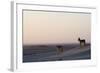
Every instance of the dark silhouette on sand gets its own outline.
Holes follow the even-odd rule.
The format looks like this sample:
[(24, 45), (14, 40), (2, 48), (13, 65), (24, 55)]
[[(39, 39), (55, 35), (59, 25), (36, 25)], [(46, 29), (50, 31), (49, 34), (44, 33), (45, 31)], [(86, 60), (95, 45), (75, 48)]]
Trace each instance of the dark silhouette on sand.
[[(59, 45), (55, 46), (57, 47), (57, 53), (58, 55), (62, 54), (64, 50), (63, 46)], [(59, 60), (62, 60), (62, 58), (59, 58)]]
[(78, 40), (80, 44), (80, 47), (83, 47), (87, 44), (86, 43), (85, 39), (80, 39), (80, 38), (79, 36)]
[(59, 45), (55, 46), (57, 47), (57, 53), (60, 54), (64, 51), (63, 48), (63, 46)]

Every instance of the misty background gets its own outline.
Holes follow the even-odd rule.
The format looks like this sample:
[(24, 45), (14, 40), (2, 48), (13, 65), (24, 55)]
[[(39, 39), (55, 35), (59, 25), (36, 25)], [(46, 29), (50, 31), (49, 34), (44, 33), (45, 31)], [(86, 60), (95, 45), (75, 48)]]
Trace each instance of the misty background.
[(81, 39), (85, 39), (87, 43), (90, 43), (91, 35), (91, 14), (87, 13), (80, 13), (58, 12), (41, 11), (33, 11), (29, 10), (27, 11), (23, 11), (23, 44), (26, 45), (44, 44), (63, 44), (76, 43), (80, 43), (77, 40), (79, 36)]

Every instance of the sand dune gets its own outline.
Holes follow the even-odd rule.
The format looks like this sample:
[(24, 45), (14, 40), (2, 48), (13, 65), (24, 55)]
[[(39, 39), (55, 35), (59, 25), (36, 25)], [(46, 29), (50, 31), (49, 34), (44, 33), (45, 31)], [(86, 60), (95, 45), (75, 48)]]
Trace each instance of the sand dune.
[(78, 47), (74, 48), (68, 51), (66, 51), (59, 55), (58, 54), (46, 57), (42, 58), (39, 59), (42, 60), (44, 59), (45, 60), (49, 59), (47, 60), (54, 60), (65, 57), (66, 55), (66, 57), (69, 56), (81, 53), (85, 52), (91, 49), (89, 48), (91, 47), (87, 46), (82, 48)]
[(63, 53), (58, 55), (57, 52), (57, 51), (46, 52), (44, 53), (37, 54), (25, 55), (24, 58), (24, 62), (36, 62), (47, 61), (51, 61), (64, 60), (71, 60), (84, 59), (90, 59), (91, 58), (90, 55), (90, 45), (88, 45), (82, 48), (78, 47), (73, 48), (69, 50), (64, 51)]

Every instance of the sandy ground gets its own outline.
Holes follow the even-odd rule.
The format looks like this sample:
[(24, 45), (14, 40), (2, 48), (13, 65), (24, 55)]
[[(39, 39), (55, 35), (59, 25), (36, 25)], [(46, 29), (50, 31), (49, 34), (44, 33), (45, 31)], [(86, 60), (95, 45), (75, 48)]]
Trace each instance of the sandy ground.
[(31, 54), (28, 54), (23, 56), (23, 61), (26, 62), (35, 62), (48, 61), (52, 61), (65, 60), (79, 60), (83, 59), (81, 60), (86, 59), (90, 59), (91, 57), (90, 49), (90, 45), (88, 45), (86, 46), (81, 48), (79, 47), (72, 48), (69, 50), (65, 50), (63, 53), (59, 54), (58, 54), (56, 50), (42, 53), (34, 54), (35, 53)]

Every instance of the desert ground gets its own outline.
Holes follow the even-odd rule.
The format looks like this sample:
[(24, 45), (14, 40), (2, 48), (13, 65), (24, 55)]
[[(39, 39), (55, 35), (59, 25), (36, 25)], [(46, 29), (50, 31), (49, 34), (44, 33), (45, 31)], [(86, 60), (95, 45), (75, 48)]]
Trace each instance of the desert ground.
[(64, 44), (62, 45), (64, 50), (61, 54), (58, 54), (57, 51), (57, 47), (54, 45), (24, 45), (23, 48), (23, 61), (24, 63), (29, 62), (38, 62), (53, 61), (58, 61), (67, 60), (65, 61), (70, 60), (82, 60), (91, 59), (91, 49), (90, 44), (86, 44), (84, 47), (80, 47), (79, 44)]

